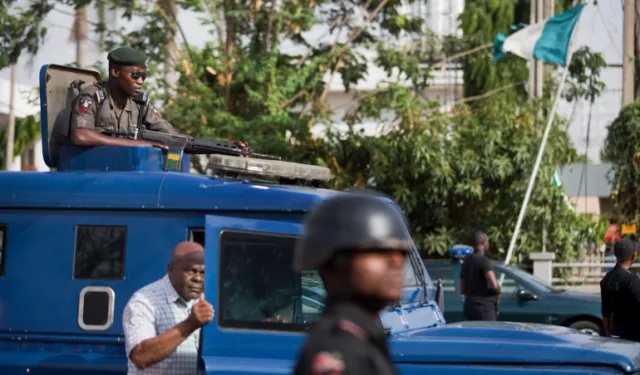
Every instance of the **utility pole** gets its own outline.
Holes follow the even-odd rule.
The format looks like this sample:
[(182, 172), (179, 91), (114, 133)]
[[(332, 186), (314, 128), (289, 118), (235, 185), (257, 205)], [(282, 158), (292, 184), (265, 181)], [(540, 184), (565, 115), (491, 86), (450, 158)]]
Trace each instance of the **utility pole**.
[(623, 66), (622, 95), (622, 105), (626, 106), (634, 101), (634, 94), (635, 78), (634, 69), (635, 61), (634, 57), (635, 45), (635, 0), (624, 0), (623, 43), (623, 58), (622, 62)]
[(14, 157), (15, 120), (15, 91), (16, 69), (16, 65), (15, 63), (11, 65), (10, 72), (10, 88), (9, 111), (9, 115), (8, 124), (6, 132), (6, 140), (5, 163), (5, 169), (10, 170), (13, 163)]
[[(532, 100), (536, 96), (537, 90), (537, 85), (536, 74), (537, 66), (536, 62), (533, 58), (530, 62), (529, 75), (529, 95)], [(537, 23), (537, 7), (539, 0), (530, 0), (530, 25)]]
[(75, 10), (74, 24), (71, 35), (71, 39), (76, 43), (76, 60), (78, 63), (79, 67), (84, 68), (88, 66), (88, 43), (87, 22), (86, 7), (82, 7)]
[[(555, 0), (531, 0), (530, 5), (530, 24), (542, 22), (549, 17), (555, 15)], [(529, 75), (530, 98), (539, 97), (543, 96), (544, 72), (544, 65), (542, 61), (532, 60)]]

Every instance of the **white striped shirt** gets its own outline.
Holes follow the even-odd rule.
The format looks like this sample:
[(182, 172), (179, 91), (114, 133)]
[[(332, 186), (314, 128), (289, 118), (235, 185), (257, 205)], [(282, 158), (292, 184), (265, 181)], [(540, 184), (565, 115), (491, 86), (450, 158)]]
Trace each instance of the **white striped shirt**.
[(130, 354), (134, 347), (143, 341), (161, 334), (187, 318), (190, 314), (192, 305), (198, 300), (185, 301), (176, 291), (166, 274), (164, 277), (146, 286), (135, 292), (125, 307), (123, 315), (123, 326), (125, 337), (125, 346), (128, 363), (128, 374), (197, 374), (199, 338), (201, 329), (197, 330), (178, 346), (175, 351), (166, 358), (158, 363), (143, 370), (137, 368), (135, 364), (129, 358)]

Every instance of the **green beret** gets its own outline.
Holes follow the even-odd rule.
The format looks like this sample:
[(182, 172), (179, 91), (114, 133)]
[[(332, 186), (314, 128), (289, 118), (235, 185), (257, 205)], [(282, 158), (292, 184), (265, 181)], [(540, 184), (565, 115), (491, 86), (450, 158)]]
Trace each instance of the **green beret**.
[(120, 47), (110, 52), (107, 57), (108, 61), (115, 64), (125, 66), (137, 66), (146, 67), (148, 59), (147, 55), (143, 52), (134, 49), (129, 47)]

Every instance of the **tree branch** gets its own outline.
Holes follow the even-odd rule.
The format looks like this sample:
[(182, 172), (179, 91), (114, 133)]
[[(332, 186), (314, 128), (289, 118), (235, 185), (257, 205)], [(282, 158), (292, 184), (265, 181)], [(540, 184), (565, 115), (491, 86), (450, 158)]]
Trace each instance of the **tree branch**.
[[(338, 53), (338, 58), (324, 89), (320, 96), (316, 101), (316, 103), (323, 100), (326, 96), (328, 92), (331, 83), (342, 61), (345, 52), (351, 42), (361, 34), (364, 30), (372, 21), (382, 8), (389, 0), (382, 0), (378, 6), (369, 15), (365, 23), (360, 27), (353, 30), (346, 43), (342, 47)], [(366, 9), (372, 0), (368, 0), (364, 7)]]
[(205, 1), (206, 6), (209, 13), (213, 19), (213, 24), (216, 30), (219, 46), (220, 47), (224, 46), (223, 32), (222, 27), (219, 22), (220, 20), (220, 15), (218, 9), (216, 5), (216, 1)]
[(303, 89), (299, 91), (294, 95), (286, 102), (280, 106), (279, 105), (279, 109), (282, 109), (287, 107), (290, 105), (298, 98), (307, 91), (305, 90), (307, 89)]
[(434, 67), (441, 66), (445, 64), (450, 61), (455, 60), (482, 50), (492, 47), (493, 45), (492, 43), (488, 43), (453, 55), (447, 57), (441, 60), (430, 65), (430, 67)]
[(224, 78), (225, 90), (224, 94), (227, 111), (232, 111), (231, 106), (231, 96), (230, 92), (233, 75), (232, 69), (233, 67), (233, 57), (235, 42), (235, 26), (233, 17), (229, 13), (229, 8), (234, 8), (234, 0), (229, 0), (224, 2), (224, 13), (226, 25), (226, 38), (224, 52), (226, 63), (225, 76)]
[(276, 4), (277, 0), (271, 0), (271, 7), (269, 11), (268, 16), (267, 25), (264, 37), (264, 52), (268, 52), (270, 47), (270, 43), (273, 25), (273, 19), (275, 14), (276, 8)]

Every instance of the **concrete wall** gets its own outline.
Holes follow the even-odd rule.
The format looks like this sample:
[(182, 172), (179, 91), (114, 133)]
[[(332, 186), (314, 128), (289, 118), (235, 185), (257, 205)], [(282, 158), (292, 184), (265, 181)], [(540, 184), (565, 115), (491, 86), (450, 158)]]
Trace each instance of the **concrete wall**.
[(590, 196), (586, 197), (570, 197), (569, 200), (575, 207), (576, 212), (584, 214), (591, 214), (598, 218), (612, 213), (613, 208), (613, 204), (611, 198), (605, 197)]

